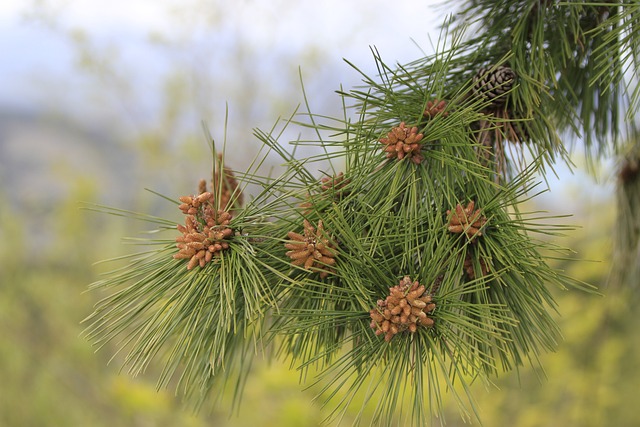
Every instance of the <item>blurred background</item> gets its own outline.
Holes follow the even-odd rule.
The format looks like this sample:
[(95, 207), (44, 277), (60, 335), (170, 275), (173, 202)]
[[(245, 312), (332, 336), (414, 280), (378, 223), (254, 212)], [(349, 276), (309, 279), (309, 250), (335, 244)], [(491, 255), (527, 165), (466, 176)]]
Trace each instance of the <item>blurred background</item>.
[[(376, 46), (386, 63), (408, 62), (433, 51), (445, 14), (454, 11), (437, 1), (330, 0), (326, 1), (228, 0), (6, 0), (0, 3), (0, 270), (0, 426), (318, 426), (327, 413), (298, 382), (298, 375), (281, 365), (258, 366), (248, 383), (240, 413), (230, 416), (228, 408), (195, 415), (182, 408), (169, 389), (156, 391), (154, 373), (134, 379), (119, 371), (118, 360), (108, 363), (114, 347), (97, 352), (81, 335), (83, 318), (90, 313), (98, 296), (84, 291), (106, 269), (95, 262), (131, 252), (119, 239), (145, 231), (129, 220), (79, 209), (82, 203), (96, 203), (180, 220), (180, 213), (144, 188), (175, 197), (195, 191), (196, 181), (208, 175), (212, 159), (200, 124), (205, 121), (218, 145), (227, 137), (227, 164), (244, 170), (260, 147), (251, 129), (270, 129), (279, 118), (289, 116), (303, 100), (299, 74), (315, 113), (340, 116), (342, 105), (334, 90), (358, 85), (360, 76), (341, 59), (346, 58), (370, 75), (376, 74), (370, 48)], [(547, 176), (550, 191), (534, 200), (531, 208), (574, 216), (563, 221), (579, 227), (555, 243), (576, 250), (575, 261), (558, 261), (558, 269), (600, 287), (605, 297), (558, 293), (559, 319), (566, 339), (558, 352), (543, 357), (546, 373), (526, 369), (503, 376), (492, 390), (474, 387), (485, 426), (638, 426), (635, 388), (640, 382), (638, 319), (604, 288), (609, 268), (614, 213), (612, 161), (597, 165), (593, 174), (586, 173), (582, 152), (576, 151), (574, 173), (558, 164), (557, 176)], [(455, 427), (460, 421), (452, 405), (446, 423)]]

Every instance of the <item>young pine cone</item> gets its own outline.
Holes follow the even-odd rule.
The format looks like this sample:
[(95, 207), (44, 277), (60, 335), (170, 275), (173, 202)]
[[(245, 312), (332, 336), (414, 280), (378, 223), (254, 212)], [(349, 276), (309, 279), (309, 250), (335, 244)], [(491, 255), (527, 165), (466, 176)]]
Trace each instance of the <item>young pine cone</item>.
[(386, 153), (386, 157), (390, 159), (395, 158), (401, 160), (406, 157), (416, 164), (421, 164), (423, 157), (420, 151), (421, 147), (420, 142), (424, 135), (418, 132), (418, 127), (406, 128), (404, 122), (401, 122), (399, 126), (395, 127), (388, 133), (386, 138), (382, 138), (378, 141), (385, 145), (384, 150)]
[[(223, 210), (232, 210), (241, 206), (243, 201), (243, 196), (242, 191), (238, 189), (239, 185), (232, 170), (223, 166), (223, 161), (222, 154), (218, 154), (217, 158), (214, 163), (214, 168), (211, 182), (210, 180), (212, 198), (211, 201), (213, 204), (214, 198), (219, 198), (218, 207)], [(198, 188), (199, 194), (203, 194), (207, 192), (207, 183), (204, 179), (200, 180)]]
[[(475, 280), (476, 276), (474, 265), (473, 256), (471, 252), (467, 252), (463, 265), (464, 270), (467, 276), (471, 280)], [(485, 276), (490, 272), (490, 267), (487, 263), (484, 258), (480, 257), (478, 260), (478, 264), (480, 268), (481, 277)]]
[(479, 99), (485, 102), (489, 102), (491, 107), (499, 107), (505, 104), (508, 97), (504, 95), (513, 88), (515, 82), (516, 76), (515, 72), (510, 68), (506, 66), (499, 66), (492, 70), (492, 67), (482, 67), (473, 78), (473, 93)]
[(337, 199), (341, 199), (343, 197), (348, 194), (343, 188), (350, 183), (350, 179), (345, 179), (343, 172), (338, 173), (338, 174), (331, 177), (323, 177), (321, 180), (321, 189), (325, 192), (330, 191)]
[(338, 201), (350, 193), (343, 188), (350, 183), (350, 179), (345, 179), (343, 172), (330, 177), (328, 176), (323, 177), (320, 181), (320, 187), (322, 191), (317, 197), (315, 204), (312, 197), (308, 195), (307, 199), (299, 205), (302, 211), (303, 215), (307, 215), (313, 212), (315, 207), (315, 209), (322, 210), (322, 206), (326, 206), (325, 202), (329, 201), (329, 203)]
[(481, 236), (482, 234), (481, 228), (484, 226), (487, 220), (481, 213), (480, 209), (474, 211), (475, 204), (474, 201), (470, 201), (467, 206), (463, 208), (461, 204), (457, 205), (453, 213), (449, 210), (447, 210), (447, 215), (449, 219), (448, 231), (456, 234), (465, 233), (470, 240), (475, 236)]
[(176, 259), (189, 259), (187, 266), (189, 270), (198, 265), (202, 268), (216, 256), (219, 256), (222, 251), (229, 248), (228, 240), (233, 234), (233, 230), (228, 226), (232, 215), (228, 212), (214, 209), (210, 201), (213, 196), (209, 193), (204, 193), (198, 196), (188, 196), (179, 198), (184, 203), (179, 208), (186, 214), (185, 225), (177, 225), (178, 230), (183, 234), (175, 239), (179, 252), (172, 257)]
[(377, 307), (370, 311), (371, 322), (370, 326), (375, 330), (376, 335), (385, 335), (384, 339), (388, 342), (397, 334), (404, 331), (415, 333), (419, 325), (426, 327), (432, 327), (435, 321), (427, 315), (434, 310), (436, 306), (432, 301), (431, 296), (426, 293), (426, 288), (417, 281), (412, 282), (409, 276), (405, 276), (397, 286), (389, 288), (389, 296), (384, 300), (378, 300)]
[(434, 117), (439, 114), (442, 114), (443, 117), (446, 117), (450, 114), (446, 111), (445, 111), (447, 104), (445, 100), (439, 100), (435, 99), (435, 100), (427, 102), (425, 110), (423, 113), (424, 117), (429, 119)]
[(304, 269), (319, 272), (321, 278), (325, 278), (328, 274), (334, 271), (329, 267), (335, 264), (335, 245), (326, 238), (324, 233), (322, 221), (319, 221), (317, 231), (305, 218), (304, 223), (304, 235), (289, 231), (288, 236), (291, 240), (285, 244), (285, 248), (290, 250), (285, 254), (292, 260), (291, 264), (304, 267)]

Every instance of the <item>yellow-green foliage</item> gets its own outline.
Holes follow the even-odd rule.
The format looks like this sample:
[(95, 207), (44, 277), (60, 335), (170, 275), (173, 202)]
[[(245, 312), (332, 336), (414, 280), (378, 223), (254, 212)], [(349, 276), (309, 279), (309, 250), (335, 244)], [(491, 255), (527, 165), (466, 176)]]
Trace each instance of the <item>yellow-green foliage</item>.
[[(92, 229), (95, 214), (79, 211), (72, 200), (91, 199), (92, 193), (84, 185), (69, 194), (69, 200), (52, 210), (56, 226), (56, 245), (49, 251), (33, 252), (29, 239), (34, 230), (24, 230), (24, 221), (3, 202), (0, 212), (0, 284), (0, 328), (3, 338), (0, 342), (0, 425), (11, 427), (46, 425), (84, 426), (266, 426), (291, 427), (318, 426), (327, 414), (313, 399), (315, 387), (305, 391), (299, 384), (299, 376), (287, 366), (258, 361), (248, 382), (238, 414), (230, 417), (227, 412), (205, 413), (195, 416), (180, 406), (169, 390), (155, 390), (155, 374), (136, 379), (118, 373), (118, 357), (108, 366), (106, 358), (110, 351), (94, 352), (89, 343), (79, 337), (82, 327), (79, 323), (97, 295), (84, 293), (86, 284), (92, 280), (97, 270), (86, 264), (87, 260), (101, 258), (96, 252), (113, 246), (114, 239), (106, 228)], [(483, 385), (477, 383), (475, 392), (484, 425), (493, 427), (576, 426), (587, 427), (640, 425), (640, 418), (635, 404), (640, 380), (640, 320), (626, 304), (624, 295), (606, 293), (604, 297), (595, 297), (572, 293), (556, 295), (561, 311), (559, 318), (565, 340), (558, 352), (543, 356), (544, 373), (527, 369), (501, 377), (494, 388), (483, 390)], [(598, 229), (590, 227), (560, 243), (578, 249), (578, 256), (605, 262), (569, 262), (562, 265), (574, 275), (596, 284), (603, 283), (608, 271), (609, 239), (612, 222), (603, 211), (586, 209), (593, 213), (579, 222), (600, 224)], [(445, 420), (449, 426), (462, 425), (453, 402)], [(347, 412), (342, 425), (349, 425), (357, 414)], [(56, 246), (65, 250), (69, 262), (62, 262)]]

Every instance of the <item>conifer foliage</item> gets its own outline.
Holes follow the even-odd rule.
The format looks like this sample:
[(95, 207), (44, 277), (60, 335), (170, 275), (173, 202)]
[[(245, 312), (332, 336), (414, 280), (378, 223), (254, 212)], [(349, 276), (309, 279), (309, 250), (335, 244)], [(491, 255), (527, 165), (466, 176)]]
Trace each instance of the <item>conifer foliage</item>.
[[(560, 251), (535, 235), (561, 232), (562, 226), (542, 225), (537, 215), (521, 212), (520, 205), (537, 188), (533, 177), (565, 154), (559, 126), (584, 114), (589, 101), (570, 97), (563, 79), (553, 82), (561, 61), (531, 62), (538, 55), (553, 57), (553, 46), (538, 40), (559, 30), (542, 18), (551, 13), (556, 23), (582, 24), (586, 16), (597, 20), (588, 28), (570, 26), (583, 47), (571, 50), (589, 63), (589, 53), (607, 55), (600, 46), (615, 44), (626, 32), (612, 32), (614, 17), (634, 28), (639, 8), (622, 1), (605, 12), (581, 2), (468, 1), (467, 14), (502, 3), (502, 13), (479, 14), (491, 24), (513, 33), (514, 46), (486, 34), (464, 41), (461, 31), (445, 32), (437, 53), (401, 66), (389, 67), (374, 50), (378, 76), (362, 75), (363, 86), (339, 92), (345, 106), (343, 117), (316, 116), (309, 108), (278, 126), (310, 128), (317, 138), (290, 144), (313, 146), (319, 154), (297, 159), (279, 138), (283, 130), (254, 131), (264, 148), (246, 172), (227, 169), (210, 136), (214, 175), (210, 192), (202, 183), (196, 196), (169, 197), (186, 216), (186, 224), (130, 212), (126, 213), (155, 223), (168, 237), (148, 241), (154, 245), (147, 253), (131, 255), (127, 264), (91, 286), (108, 291), (87, 320), (87, 335), (100, 345), (118, 338), (126, 354), (125, 363), (135, 375), (153, 362), (164, 366), (159, 385), (176, 382), (181, 393), (201, 405), (227, 384), (236, 384), (238, 397), (253, 355), (274, 354), (302, 370), (316, 373), (321, 396), (333, 408), (329, 417), (338, 417), (356, 400), (373, 408), (375, 424), (424, 425), (440, 411), (445, 391), (459, 403), (464, 418), (477, 418), (469, 385), (537, 360), (541, 352), (555, 349), (561, 336), (550, 312), (556, 309), (551, 289), (591, 289), (552, 269), (544, 255)], [(277, 178), (259, 173), (259, 166), (272, 154), (280, 155), (286, 170)], [(581, 91), (609, 99), (613, 93), (584, 86)], [(249, 184), (260, 189), (249, 197), (244, 191)], [(586, 43), (589, 31), (599, 36), (598, 42)], [(529, 46), (514, 45), (523, 36)], [(595, 121), (606, 119), (590, 110)], [(600, 73), (592, 81), (605, 81)]]

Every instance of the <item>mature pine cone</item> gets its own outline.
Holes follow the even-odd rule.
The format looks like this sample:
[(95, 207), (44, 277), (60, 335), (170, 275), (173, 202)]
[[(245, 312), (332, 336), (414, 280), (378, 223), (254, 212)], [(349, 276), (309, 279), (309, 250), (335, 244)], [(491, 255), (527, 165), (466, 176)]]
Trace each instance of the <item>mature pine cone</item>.
[(376, 335), (385, 335), (385, 341), (389, 342), (395, 335), (407, 330), (414, 334), (419, 326), (432, 327), (435, 321), (427, 315), (437, 307), (432, 301), (431, 296), (426, 292), (426, 288), (417, 281), (412, 282), (409, 276), (405, 276), (397, 286), (389, 288), (390, 293), (385, 300), (378, 300), (377, 307), (370, 311), (371, 322), (370, 326), (376, 331)]
[(491, 107), (499, 107), (505, 104), (507, 97), (505, 93), (511, 90), (515, 82), (516, 76), (515, 72), (510, 68), (506, 66), (499, 66), (494, 69), (491, 67), (482, 67), (473, 78), (474, 83), (473, 88), (473, 92), (475, 96), (485, 102), (489, 102)]

